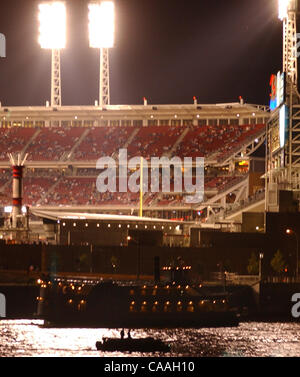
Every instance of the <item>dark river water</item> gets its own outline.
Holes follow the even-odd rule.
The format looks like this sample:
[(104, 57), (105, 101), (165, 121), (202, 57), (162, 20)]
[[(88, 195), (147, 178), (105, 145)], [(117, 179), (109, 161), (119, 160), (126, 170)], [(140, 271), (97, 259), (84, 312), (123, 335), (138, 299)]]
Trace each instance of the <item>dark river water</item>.
[[(161, 339), (171, 344), (171, 353), (161, 356), (182, 357), (293, 357), (300, 356), (300, 323), (277, 323), (250, 322), (241, 324), (237, 327), (225, 328), (183, 329), (161, 330), (132, 330), (131, 335), (135, 338), (149, 336)], [(50, 328), (43, 327), (43, 321), (35, 320), (0, 320), (0, 357), (23, 357), (27, 356), (44, 357), (54, 356), (59, 357), (79, 357), (120, 356), (124, 357), (143, 356), (160, 356), (159, 354), (122, 353), (118, 352), (112, 353), (97, 351), (95, 345), (96, 341), (101, 340), (103, 336), (114, 336), (119, 337), (119, 329)]]

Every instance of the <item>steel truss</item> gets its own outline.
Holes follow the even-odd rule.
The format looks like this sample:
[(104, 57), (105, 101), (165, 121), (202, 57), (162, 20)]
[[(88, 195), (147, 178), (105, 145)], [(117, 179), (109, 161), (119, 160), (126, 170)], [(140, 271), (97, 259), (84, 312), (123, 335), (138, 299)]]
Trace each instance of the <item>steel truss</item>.
[(111, 105), (110, 104), (110, 97), (109, 76), (109, 49), (107, 48), (100, 48), (100, 77), (99, 98), (99, 106)]
[(280, 190), (290, 190), (296, 192), (300, 190), (300, 96), (298, 90), (298, 73), (297, 62), (298, 58), (297, 45), (297, 0), (290, 0), (287, 17), (283, 18), (283, 71), (285, 74), (285, 104), (287, 107), (289, 117), (285, 143), (283, 147), (280, 146), (280, 142), (279, 117), (280, 107), (273, 111), (267, 125), (266, 160), (266, 172), (265, 176), (266, 184), (266, 211), (273, 211), (277, 212), (279, 209), (279, 196), (278, 194)]
[(240, 160), (249, 158), (265, 141), (266, 135), (266, 131), (264, 130), (263, 132), (259, 134), (256, 138), (250, 137), (249, 142), (245, 144), (245, 143), (236, 150), (226, 157), (225, 158), (221, 163), (217, 163), (216, 166), (220, 166), (220, 167), (228, 165), (233, 161), (237, 160), (240, 161)]
[[(212, 221), (213, 222), (224, 217), (224, 213), (229, 205), (231, 206), (237, 203), (240, 203), (241, 200), (246, 200), (249, 195), (249, 175), (238, 183), (233, 186), (229, 187), (220, 193), (214, 196), (202, 203), (194, 209), (198, 211), (206, 209), (207, 213), (208, 222)], [(234, 202), (227, 203), (227, 197), (230, 193), (234, 195)]]
[(51, 80), (51, 105), (52, 107), (61, 106), (61, 79), (60, 58), (60, 50), (58, 49), (53, 49), (52, 52), (52, 59)]

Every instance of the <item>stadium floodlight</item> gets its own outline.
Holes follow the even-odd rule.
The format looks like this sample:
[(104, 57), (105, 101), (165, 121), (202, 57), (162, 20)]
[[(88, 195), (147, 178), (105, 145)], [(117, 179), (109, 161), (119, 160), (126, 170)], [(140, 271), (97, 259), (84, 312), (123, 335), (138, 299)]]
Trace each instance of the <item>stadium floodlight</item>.
[(89, 39), (91, 48), (96, 48), (100, 50), (100, 74), (99, 97), (99, 105), (101, 106), (110, 104), (109, 75), (109, 48), (114, 47), (115, 15), (114, 3), (111, 1), (101, 1), (103, 2), (89, 4)]
[(66, 8), (64, 2), (54, 2), (52, 3), (44, 3), (39, 5), (39, 16), (40, 28), (39, 41), (41, 48), (48, 49), (60, 49), (65, 48), (66, 42)]
[(104, 1), (100, 3), (93, 3), (89, 4), (89, 28), (90, 48), (110, 48), (114, 46), (114, 26), (115, 20), (114, 7), (114, 3), (111, 1)]
[(66, 47), (66, 7), (64, 2), (50, 2), (46, 3), (39, 4), (39, 20), (40, 24), (39, 31), (39, 43), (42, 49), (51, 49), (52, 51), (51, 85), (51, 106), (61, 106), (61, 87), (60, 50)]
[(290, 0), (278, 0), (278, 18), (283, 21), (288, 15), (288, 11)]

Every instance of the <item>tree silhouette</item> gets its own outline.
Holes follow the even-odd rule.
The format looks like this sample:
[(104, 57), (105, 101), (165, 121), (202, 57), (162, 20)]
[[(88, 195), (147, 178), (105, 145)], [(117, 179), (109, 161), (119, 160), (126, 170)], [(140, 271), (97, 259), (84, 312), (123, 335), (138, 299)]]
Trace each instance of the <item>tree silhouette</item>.
[(278, 274), (282, 273), (284, 271), (285, 263), (282, 253), (281, 254), (280, 250), (277, 250), (277, 251), (271, 261), (271, 266), (274, 271)]
[(258, 257), (256, 256), (254, 252), (252, 252), (251, 256), (248, 263), (247, 269), (248, 273), (253, 275), (257, 275), (259, 271), (259, 264)]

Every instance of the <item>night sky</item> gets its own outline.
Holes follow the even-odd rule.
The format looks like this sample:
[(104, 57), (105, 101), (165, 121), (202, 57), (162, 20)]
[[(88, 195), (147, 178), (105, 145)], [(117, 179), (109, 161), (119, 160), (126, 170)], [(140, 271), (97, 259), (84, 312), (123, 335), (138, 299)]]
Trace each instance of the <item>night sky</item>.
[[(115, 0), (116, 12), (116, 27), (115, 46), (110, 53), (110, 74), (111, 104), (141, 104), (144, 96), (148, 98), (148, 103), (163, 104), (192, 103), (195, 95), (200, 103), (236, 102), (241, 95), (248, 103), (269, 104), (269, 76), (282, 68), (282, 24), (277, 17), (277, 0)], [(40, 48), (38, 41), (38, 24), (37, 13), (38, 1), (28, 0), (0, 0), (0, 33), (5, 34), (7, 41), (7, 59), (0, 59), (0, 101), (6, 106), (44, 105), (50, 96), (51, 52)], [(67, 48), (61, 53), (62, 75), (62, 105), (93, 105), (98, 96), (99, 58), (99, 51), (89, 48), (88, 35), (87, 0), (67, 0), (68, 25), (67, 30)]]

